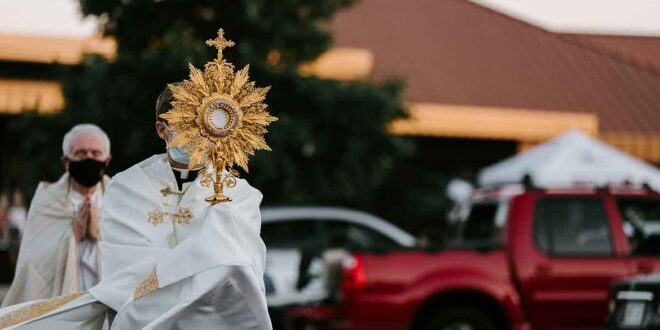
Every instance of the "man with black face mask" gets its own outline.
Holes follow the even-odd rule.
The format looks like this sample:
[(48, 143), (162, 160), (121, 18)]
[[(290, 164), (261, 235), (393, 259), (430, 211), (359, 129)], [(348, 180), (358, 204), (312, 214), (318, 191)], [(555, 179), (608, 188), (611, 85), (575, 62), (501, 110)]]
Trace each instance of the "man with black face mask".
[(110, 180), (104, 173), (105, 169), (111, 158), (109, 138), (102, 129), (92, 124), (81, 124), (73, 127), (64, 137), (62, 163), (67, 171), (55, 184), (40, 182), (31, 204), (19, 253), (14, 281), (2, 304), (6, 306), (32, 300), (48, 298), (88, 290), (100, 280), (100, 259), (98, 253), (99, 223), (104, 191)]

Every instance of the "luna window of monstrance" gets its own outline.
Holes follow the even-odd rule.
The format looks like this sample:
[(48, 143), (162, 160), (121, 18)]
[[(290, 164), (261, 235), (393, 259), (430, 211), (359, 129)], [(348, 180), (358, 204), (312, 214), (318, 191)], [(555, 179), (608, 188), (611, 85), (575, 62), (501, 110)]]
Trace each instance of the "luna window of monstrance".
[[(223, 29), (219, 29), (217, 38), (205, 42), (210, 46), (216, 47), (218, 51), (216, 59), (207, 63), (202, 71), (189, 64), (190, 76), (179, 85), (169, 84), (168, 88), (173, 92), (172, 110), (159, 116), (167, 121), (174, 134), (174, 138), (170, 144), (174, 147), (182, 147), (190, 156), (189, 168), (201, 168), (201, 183), (207, 186), (213, 183), (214, 195), (206, 199), (211, 205), (232, 200), (222, 192), (224, 188), (235, 186), (238, 172), (233, 168), (235, 164), (248, 172), (248, 159), (257, 150), (270, 150), (264, 138), (268, 126), (278, 119), (266, 112), (267, 106), (263, 101), (270, 87), (256, 87), (254, 82), (248, 80), (249, 65), (237, 71), (234, 65), (223, 59), (223, 50), (234, 45), (233, 41), (225, 40)], [(215, 170), (215, 175), (211, 175), (211, 169)]]

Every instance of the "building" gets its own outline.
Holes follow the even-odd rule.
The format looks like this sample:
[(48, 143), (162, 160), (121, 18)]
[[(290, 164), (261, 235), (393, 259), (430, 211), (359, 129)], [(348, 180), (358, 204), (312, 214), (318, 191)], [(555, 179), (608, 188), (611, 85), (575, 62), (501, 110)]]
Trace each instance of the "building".
[(411, 119), (391, 124), (391, 131), (395, 134), (421, 137), (423, 154), (450, 171), (458, 171), (460, 167), (479, 167), (553, 137), (571, 127), (578, 128), (646, 161), (660, 165), (660, 38), (561, 34), (551, 32), (471, 2), (460, 0), (422, 0), (405, 2), (393, 0), (360, 0), (354, 8), (338, 16), (332, 26), (338, 47), (362, 48), (372, 52), (374, 60), (372, 75), (375, 80), (401, 76), (406, 81), (406, 95), (410, 105)]
[[(338, 15), (331, 27), (336, 38), (336, 46), (314, 63), (301, 67), (302, 72), (339, 80), (402, 78), (405, 82), (410, 118), (392, 123), (390, 129), (393, 134), (417, 137), (426, 166), (435, 166), (452, 174), (467, 173), (555, 136), (569, 128), (578, 128), (642, 159), (660, 166), (660, 38), (561, 34), (548, 31), (468, 1), (460, 0), (419, 0), (415, 1), (379, 0), (361, 0), (351, 9)], [(56, 112), (64, 106), (61, 87), (52, 74), (53, 63), (74, 65), (82, 61), (84, 53), (94, 52), (113, 58), (114, 41), (95, 37), (79, 39), (0, 34), (0, 134), (5, 131), (6, 116), (33, 109), (45, 115)], [(6, 171), (11, 164), (7, 155), (0, 155), (0, 170)]]

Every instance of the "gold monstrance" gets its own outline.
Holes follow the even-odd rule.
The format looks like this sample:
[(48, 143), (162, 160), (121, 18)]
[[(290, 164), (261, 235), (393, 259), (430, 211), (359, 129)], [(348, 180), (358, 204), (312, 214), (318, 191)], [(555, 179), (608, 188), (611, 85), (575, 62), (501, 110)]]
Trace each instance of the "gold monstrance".
[[(218, 51), (215, 61), (207, 62), (203, 72), (189, 63), (190, 79), (178, 85), (167, 85), (173, 94), (172, 109), (159, 116), (167, 121), (175, 136), (170, 145), (176, 147), (181, 146), (190, 156), (189, 169), (201, 168), (201, 184), (208, 186), (213, 183), (215, 194), (206, 199), (211, 205), (232, 200), (222, 193), (224, 186), (231, 187), (235, 186), (238, 173), (232, 168), (236, 164), (248, 172), (248, 157), (254, 154), (255, 150), (270, 150), (264, 138), (268, 125), (278, 119), (266, 111), (267, 105), (263, 102), (270, 87), (258, 88), (248, 77), (249, 65), (236, 72), (234, 65), (223, 59), (223, 48), (234, 46), (234, 42), (225, 39), (223, 30), (219, 29), (217, 38), (206, 41), (207, 45), (216, 47)], [(215, 179), (209, 174), (212, 167), (215, 171)]]

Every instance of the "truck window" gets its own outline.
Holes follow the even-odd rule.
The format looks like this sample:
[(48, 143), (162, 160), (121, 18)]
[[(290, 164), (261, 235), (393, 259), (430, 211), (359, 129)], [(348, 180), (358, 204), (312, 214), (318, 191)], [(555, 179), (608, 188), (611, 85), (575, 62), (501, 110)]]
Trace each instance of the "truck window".
[(499, 242), (501, 229), (496, 222), (496, 217), (498, 210), (498, 203), (485, 203), (483, 204), (477, 204), (473, 205), (461, 231), (461, 237), (463, 241), (470, 242), (480, 241), (483, 242)]
[(660, 255), (660, 200), (654, 199), (634, 197), (617, 198), (617, 203), (619, 211), (623, 220), (624, 231), (629, 241), (632, 255), (639, 256), (656, 256)]
[(607, 215), (601, 198), (568, 197), (549, 197), (538, 199), (534, 213), (534, 233), (535, 243), (540, 250), (551, 256), (605, 256), (613, 253)]

